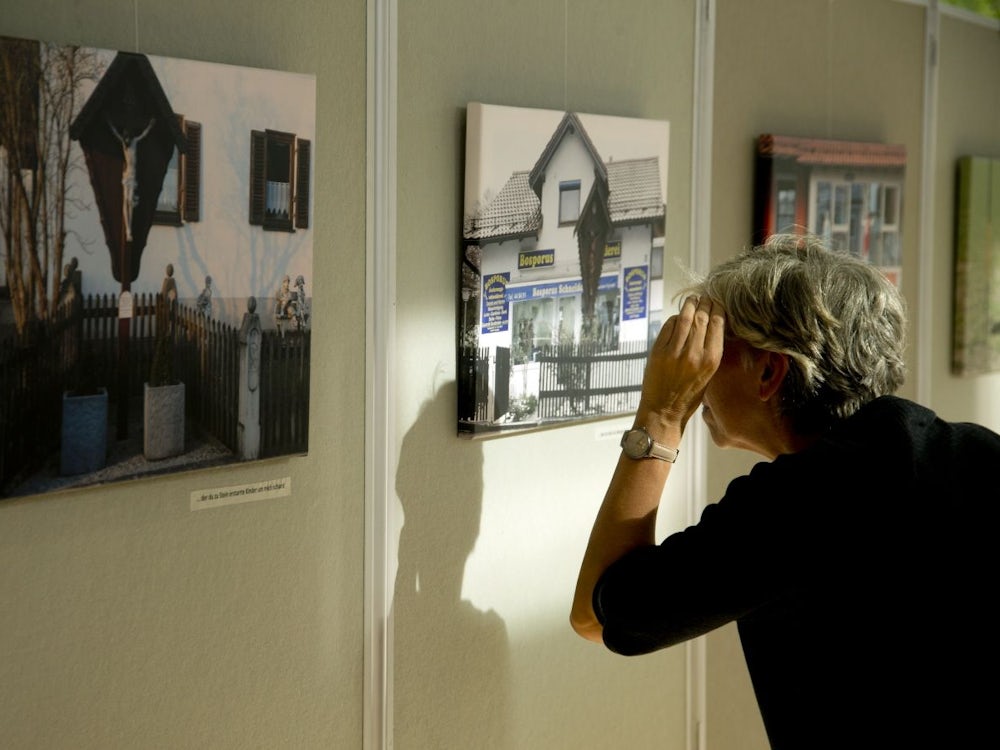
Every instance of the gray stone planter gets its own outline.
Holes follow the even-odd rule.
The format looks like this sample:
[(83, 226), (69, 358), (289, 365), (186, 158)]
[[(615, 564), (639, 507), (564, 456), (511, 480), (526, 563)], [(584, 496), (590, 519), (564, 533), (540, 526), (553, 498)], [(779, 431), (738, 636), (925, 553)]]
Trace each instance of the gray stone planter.
[(157, 460), (183, 454), (185, 446), (185, 387), (183, 383), (152, 387), (144, 383), (144, 410), (143, 455), (150, 460)]
[(63, 393), (60, 453), (60, 474), (65, 475), (73, 475), (93, 472), (104, 467), (107, 459), (108, 394), (106, 388), (100, 388), (96, 394), (88, 395), (72, 395), (68, 392)]

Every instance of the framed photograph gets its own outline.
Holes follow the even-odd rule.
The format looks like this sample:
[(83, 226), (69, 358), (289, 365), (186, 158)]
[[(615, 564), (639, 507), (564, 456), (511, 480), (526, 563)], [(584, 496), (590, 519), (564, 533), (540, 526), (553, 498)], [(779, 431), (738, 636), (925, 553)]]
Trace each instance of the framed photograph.
[(753, 213), (753, 244), (758, 245), (773, 233), (807, 233), (825, 238), (835, 248), (847, 250), (880, 268), (887, 277), (899, 287), (902, 271), (902, 228), (903, 190), (906, 161), (905, 146), (899, 145), (764, 134), (756, 140), (755, 178)]
[(955, 375), (973, 375), (1000, 370), (1000, 229), (1000, 158), (966, 156), (959, 159), (957, 166), (955, 227), (954, 342), (952, 368)]
[(662, 121), (472, 103), (467, 108), (465, 196), (458, 307), (458, 433), (469, 438), (496, 435), (630, 413), (636, 409), (649, 345), (663, 320), (663, 268), (669, 123)]
[(308, 451), (311, 325), (313, 150), (315, 135), (315, 80), (312, 76), (0, 36), (0, 315), (0, 497), (21, 496)]

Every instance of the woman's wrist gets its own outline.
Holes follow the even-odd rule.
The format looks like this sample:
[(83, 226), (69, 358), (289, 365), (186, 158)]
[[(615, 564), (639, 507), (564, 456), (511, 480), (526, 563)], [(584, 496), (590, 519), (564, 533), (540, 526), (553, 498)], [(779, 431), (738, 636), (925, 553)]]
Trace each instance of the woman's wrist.
[(636, 413), (633, 423), (633, 427), (642, 427), (650, 436), (655, 441), (671, 448), (678, 448), (683, 434), (684, 426), (680, 419), (666, 415), (659, 411), (640, 408)]

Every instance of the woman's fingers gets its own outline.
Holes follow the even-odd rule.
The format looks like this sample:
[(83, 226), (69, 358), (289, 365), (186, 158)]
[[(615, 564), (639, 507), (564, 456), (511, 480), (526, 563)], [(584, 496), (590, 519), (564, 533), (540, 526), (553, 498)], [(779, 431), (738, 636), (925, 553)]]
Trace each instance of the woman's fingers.
[(678, 314), (672, 317), (674, 324), (665, 348), (675, 357), (684, 357), (699, 361), (704, 353), (721, 356), (721, 350), (725, 324), (725, 316), (721, 306), (715, 303), (707, 296), (700, 297), (690, 296), (685, 299)]
[(675, 315), (668, 318), (663, 325), (656, 338), (653, 345), (653, 349), (666, 350), (672, 337), (677, 324), (677, 316)]
[(688, 296), (683, 302), (677, 315), (671, 317), (675, 322), (669, 338), (665, 340), (665, 349), (673, 356), (680, 356), (690, 337), (695, 314), (699, 301), (696, 296)]
[(715, 362), (716, 367), (721, 360), (724, 344), (726, 320), (725, 313), (721, 306), (716, 304), (711, 307), (705, 336), (705, 342), (704, 346), (707, 354)]

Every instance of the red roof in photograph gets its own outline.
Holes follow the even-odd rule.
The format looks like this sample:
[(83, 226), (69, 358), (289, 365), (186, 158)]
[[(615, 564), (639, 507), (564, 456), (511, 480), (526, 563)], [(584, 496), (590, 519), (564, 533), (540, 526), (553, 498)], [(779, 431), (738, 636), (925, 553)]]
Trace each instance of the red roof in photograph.
[(758, 137), (757, 152), (763, 156), (790, 158), (803, 165), (818, 166), (832, 166), (892, 168), (903, 168), (906, 162), (906, 151), (904, 145), (810, 138), (765, 134)]

